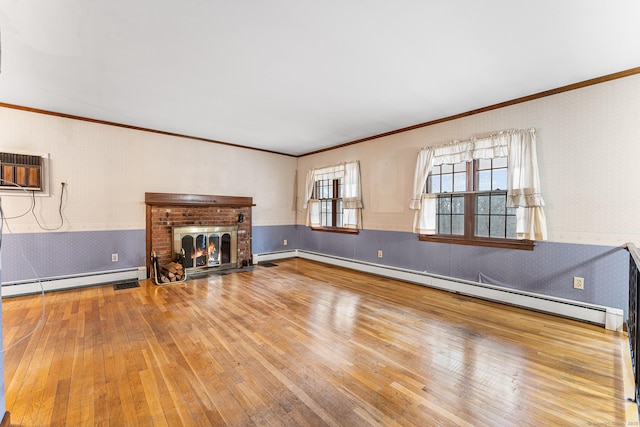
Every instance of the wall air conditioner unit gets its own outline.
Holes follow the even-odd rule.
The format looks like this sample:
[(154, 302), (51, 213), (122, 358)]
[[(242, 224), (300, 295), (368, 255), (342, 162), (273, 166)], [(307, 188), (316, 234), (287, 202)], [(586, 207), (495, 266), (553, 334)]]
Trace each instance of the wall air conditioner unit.
[(0, 152), (0, 190), (26, 190), (41, 191), (45, 188), (44, 177), (44, 168), (45, 160), (42, 156), (12, 153)]

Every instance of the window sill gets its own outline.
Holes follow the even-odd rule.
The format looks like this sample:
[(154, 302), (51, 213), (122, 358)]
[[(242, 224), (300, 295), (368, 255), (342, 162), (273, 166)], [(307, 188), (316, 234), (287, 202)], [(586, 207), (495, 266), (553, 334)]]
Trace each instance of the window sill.
[(345, 234), (352, 234), (356, 235), (359, 234), (359, 230), (357, 229), (342, 228), (336, 227), (309, 227), (314, 231), (329, 232)]
[(480, 239), (469, 239), (462, 237), (456, 237), (436, 235), (428, 235), (420, 234), (417, 238), (421, 241), (455, 244), (489, 247), (524, 250), (533, 250), (535, 246), (535, 242), (531, 240), (497, 239), (486, 238)]

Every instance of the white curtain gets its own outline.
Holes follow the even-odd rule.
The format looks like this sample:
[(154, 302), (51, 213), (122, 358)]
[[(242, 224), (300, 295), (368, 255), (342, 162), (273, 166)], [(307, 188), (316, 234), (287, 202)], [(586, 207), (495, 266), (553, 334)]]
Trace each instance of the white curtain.
[(343, 227), (348, 228), (361, 228), (361, 210), (363, 206), (362, 202), (360, 168), (359, 161), (353, 161), (331, 166), (310, 170), (307, 175), (305, 190), (305, 199), (303, 203), (303, 208), (308, 210), (306, 226), (317, 227), (321, 226), (320, 219), (320, 205), (318, 199), (312, 199), (315, 182), (320, 180), (331, 179), (343, 179)]
[(414, 177), (413, 193), (410, 208), (415, 210), (414, 231), (421, 234), (436, 234), (436, 211), (437, 195), (422, 193), (432, 167), (437, 165), (471, 161), (478, 159), (490, 159), (498, 157), (508, 157), (508, 179), (507, 206), (516, 208), (517, 227), (516, 232), (518, 239), (543, 240), (547, 238), (545, 217), (543, 210), (544, 203), (540, 193), (535, 137), (535, 128), (520, 130), (502, 131), (489, 137), (464, 141), (457, 141), (441, 146), (424, 148), (419, 152)]
[(348, 228), (359, 228), (361, 215), (361, 210), (363, 206), (362, 202), (361, 189), (360, 170), (359, 161), (352, 162), (344, 163), (343, 194), (343, 227)]
[(535, 129), (531, 129), (524, 131), (511, 133), (508, 139), (508, 181), (507, 206), (516, 208), (517, 226), (516, 230), (518, 239), (541, 240), (547, 240), (546, 220), (543, 209), (544, 203), (540, 192), (540, 188), (536, 148)]
[(431, 169), (434, 153), (434, 149), (429, 147), (421, 150), (418, 155), (414, 176), (413, 190), (410, 208), (415, 210), (413, 228), (414, 232), (421, 234), (435, 234), (436, 230), (435, 217), (436, 219), (435, 204), (437, 200), (433, 195), (422, 193)]
[(306, 225), (314, 227), (320, 225), (319, 205), (319, 201), (316, 199), (312, 199), (315, 181), (315, 172), (313, 169), (308, 172), (306, 179), (305, 188), (305, 196), (303, 204), (303, 209), (308, 209), (308, 212), (306, 220)]

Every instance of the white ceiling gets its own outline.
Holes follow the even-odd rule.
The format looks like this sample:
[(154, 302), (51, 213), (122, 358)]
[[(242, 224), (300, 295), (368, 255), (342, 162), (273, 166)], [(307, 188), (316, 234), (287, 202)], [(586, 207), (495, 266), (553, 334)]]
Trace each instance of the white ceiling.
[(298, 155), (640, 66), (640, 2), (636, 0), (519, 0), (226, 0), (0, 0), (1, 53), (0, 102), (213, 140), (294, 155)]

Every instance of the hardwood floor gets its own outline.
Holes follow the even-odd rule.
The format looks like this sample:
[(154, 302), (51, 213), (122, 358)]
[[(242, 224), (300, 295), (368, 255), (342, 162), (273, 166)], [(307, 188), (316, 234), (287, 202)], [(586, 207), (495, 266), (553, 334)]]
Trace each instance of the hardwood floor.
[[(46, 294), (45, 326), (5, 353), (6, 401), (13, 425), (34, 426), (114, 425), (285, 426), (371, 426), (486, 425), (490, 426), (623, 425), (637, 417), (637, 407), (626, 399), (631, 396), (626, 336), (594, 326), (299, 259), (289, 259), (269, 268), (262, 266), (162, 287), (143, 281), (140, 288), (116, 290), (110, 285)], [(29, 332), (41, 317), (40, 296), (10, 298), (2, 301), (5, 348)]]

